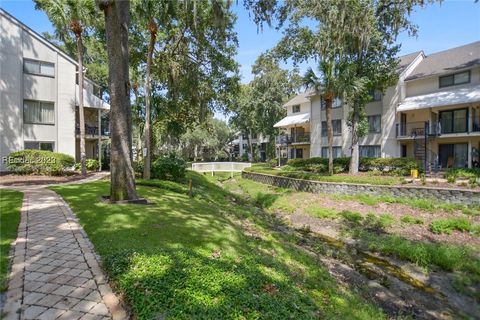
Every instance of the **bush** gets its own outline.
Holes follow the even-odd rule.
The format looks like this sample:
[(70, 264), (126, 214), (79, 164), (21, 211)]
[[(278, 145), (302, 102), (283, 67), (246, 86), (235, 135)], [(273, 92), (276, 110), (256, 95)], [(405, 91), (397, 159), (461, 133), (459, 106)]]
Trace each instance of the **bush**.
[[(313, 157), (306, 159), (292, 159), (288, 160), (287, 165), (291, 168), (289, 169), (304, 171), (319, 173), (323, 173), (328, 171), (328, 158)], [(340, 173), (348, 171), (350, 162), (350, 157), (341, 157), (333, 159), (334, 169), (334, 173)]]
[(405, 215), (401, 217), (400, 221), (407, 224), (420, 224), (420, 225), (424, 223), (423, 219), (418, 217), (415, 217), (411, 215)]
[(445, 171), (444, 178), (445, 178), (451, 183), (455, 182), (457, 178), (472, 180), (476, 180), (476, 179), (480, 178), (480, 169), (478, 168), (450, 168)]
[[(98, 161), (99, 160), (91, 159), (86, 159), (86, 170), (89, 171), (98, 171), (100, 165)], [(74, 166), (75, 171), (80, 171), (81, 169), (81, 163), (79, 162), (80, 163), (75, 163)]]
[(268, 165), (273, 168), (277, 166), (278, 164), (278, 159), (272, 159), (268, 161)]
[(143, 177), (144, 165), (143, 161), (134, 161), (133, 163), (133, 167), (136, 178), (141, 178)]
[(441, 219), (435, 220), (430, 224), (430, 228), (433, 233), (442, 234), (440, 233), (451, 234), (452, 230), (457, 230), (462, 232), (466, 231), (470, 231), (472, 228), (472, 224), (468, 219), (464, 218), (449, 218), (445, 219)]
[(179, 158), (172, 154), (172, 155), (161, 157), (157, 159), (152, 163), (151, 170), (151, 177), (154, 179), (166, 180), (179, 181), (185, 178), (186, 164), (184, 160)]
[(63, 175), (74, 166), (75, 162), (73, 157), (65, 154), (42, 150), (24, 150), (22, 151), (14, 152), (9, 155), (7, 167), (9, 171), (19, 174), (57, 175)]
[(415, 159), (411, 158), (360, 158), (359, 167), (360, 171), (368, 171), (377, 170), (383, 172), (389, 172), (400, 175), (410, 175), (410, 171), (413, 169), (419, 169), (419, 164)]

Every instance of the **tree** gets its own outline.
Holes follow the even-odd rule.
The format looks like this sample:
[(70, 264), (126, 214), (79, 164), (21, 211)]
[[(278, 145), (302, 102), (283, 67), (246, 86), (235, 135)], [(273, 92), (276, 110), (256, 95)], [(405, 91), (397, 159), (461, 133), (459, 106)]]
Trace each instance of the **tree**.
[(81, 171), (82, 175), (86, 176), (85, 128), (84, 105), (83, 95), (84, 81), (84, 51), (83, 36), (85, 29), (91, 26), (92, 22), (96, 17), (94, 0), (74, 1), (76, 0), (35, 0), (36, 8), (44, 11), (47, 15), (54, 26), (58, 38), (67, 43), (72, 42), (67, 38), (71, 37), (75, 39), (78, 63), (78, 71), (79, 99), (78, 104), (80, 132), (80, 149)]
[(132, 139), (131, 132), (132, 124), (130, 102), (130, 93), (128, 49), (129, 2), (117, 0), (97, 0), (100, 8), (104, 12), (105, 18), (105, 26), (107, 45), (109, 73), (109, 88), (111, 104), (111, 182), (110, 201), (130, 200), (139, 199), (135, 187), (135, 179), (132, 164)]

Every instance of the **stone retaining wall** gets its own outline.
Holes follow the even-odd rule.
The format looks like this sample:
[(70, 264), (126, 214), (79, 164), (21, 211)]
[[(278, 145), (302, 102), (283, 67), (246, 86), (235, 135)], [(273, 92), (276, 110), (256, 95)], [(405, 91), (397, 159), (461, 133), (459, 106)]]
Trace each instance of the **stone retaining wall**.
[(316, 193), (355, 194), (388, 195), (402, 197), (420, 198), (438, 200), (451, 203), (456, 203), (466, 205), (480, 205), (480, 191), (457, 189), (432, 188), (426, 187), (400, 186), (383, 186), (359, 184), (325, 182), (305, 180), (243, 171), (242, 178), (250, 179), (262, 183), (284, 188), (288, 188), (300, 191)]

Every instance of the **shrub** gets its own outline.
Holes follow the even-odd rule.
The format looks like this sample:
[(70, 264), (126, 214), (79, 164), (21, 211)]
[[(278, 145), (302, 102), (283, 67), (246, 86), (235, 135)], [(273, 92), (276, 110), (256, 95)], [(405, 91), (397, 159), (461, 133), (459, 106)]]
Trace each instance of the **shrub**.
[(416, 217), (409, 215), (405, 215), (400, 218), (401, 222), (408, 224), (423, 224), (424, 222), (422, 218)]
[(144, 165), (143, 161), (134, 161), (133, 163), (133, 167), (135, 175), (137, 178), (141, 178), (143, 177)]
[[(328, 158), (313, 157), (306, 159), (292, 159), (288, 160), (287, 164), (291, 169), (295, 170), (312, 172), (319, 173), (324, 173), (328, 171)], [(349, 157), (342, 157), (333, 159), (334, 169), (334, 173), (340, 173), (348, 171), (349, 167), (350, 159)]]
[(471, 180), (476, 181), (476, 179), (480, 178), (480, 169), (478, 168), (448, 168), (444, 174), (444, 178), (446, 178), (448, 182), (452, 183), (456, 181), (458, 178)]
[(98, 160), (92, 159), (86, 159), (86, 169), (89, 171), (98, 171), (98, 170), (100, 166)]
[(396, 174), (401, 175), (409, 175), (412, 169), (419, 169), (419, 164), (415, 159), (411, 158), (360, 158), (359, 169), (362, 171), (368, 171), (377, 170), (383, 172), (387, 172)]
[(430, 224), (430, 228), (433, 233), (442, 234), (440, 233), (451, 234), (452, 230), (457, 230), (462, 232), (471, 230), (472, 226), (471, 222), (465, 218), (449, 218), (445, 219), (441, 219), (435, 220)]
[(277, 166), (278, 164), (278, 160), (276, 159), (272, 159), (268, 161), (268, 165), (273, 168)]
[(9, 155), (7, 169), (18, 174), (28, 174), (51, 175), (63, 175), (74, 166), (75, 162), (73, 157), (65, 154), (42, 150), (24, 150), (22, 151), (14, 152)]
[(345, 210), (341, 212), (340, 211), (340, 215), (346, 220), (355, 224), (357, 224), (361, 222), (363, 218), (361, 214), (357, 212), (354, 212)]
[(158, 158), (152, 163), (151, 170), (151, 177), (154, 179), (166, 180), (179, 181), (185, 178), (185, 174), (186, 168), (186, 164), (184, 160), (176, 157), (175, 155), (171, 154), (171, 155)]
[(240, 161), (244, 162), (248, 162), (249, 160), (248, 153), (245, 153), (241, 155), (240, 160)]

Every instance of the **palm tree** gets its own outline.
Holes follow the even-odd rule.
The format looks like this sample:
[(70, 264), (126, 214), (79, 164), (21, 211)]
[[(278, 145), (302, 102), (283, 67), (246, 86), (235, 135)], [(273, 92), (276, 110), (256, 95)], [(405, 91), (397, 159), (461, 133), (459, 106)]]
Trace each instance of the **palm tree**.
[(325, 108), (327, 129), (328, 149), (328, 168), (329, 174), (333, 174), (333, 137), (332, 114), (334, 94), (334, 89), (333, 68), (330, 63), (329, 65), (324, 59), (320, 65), (319, 69), (324, 76), (324, 82), (319, 78), (311, 68), (309, 68), (303, 78), (304, 85), (308, 88), (315, 90), (316, 93), (321, 95), (321, 99), (325, 100)]
[(92, 23), (96, 17), (95, 4), (93, 0), (84, 0), (80, 1), (72, 0), (35, 0), (36, 8), (44, 11), (47, 15), (54, 26), (58, 38), (65, 42), (70, 42), (74, 40), (76, 44), (78, 64), (78, 74), (79, 96), (78, 105), (79, 109), (80, 141), (80, 150), (81, 170), (82, 176), (86, 175), (85, 131), (84, 103), (83, 98), (84, 76), (83, 66), (84, 60), (84, 53), (83, 36), (85, 29), (92, 25)]

